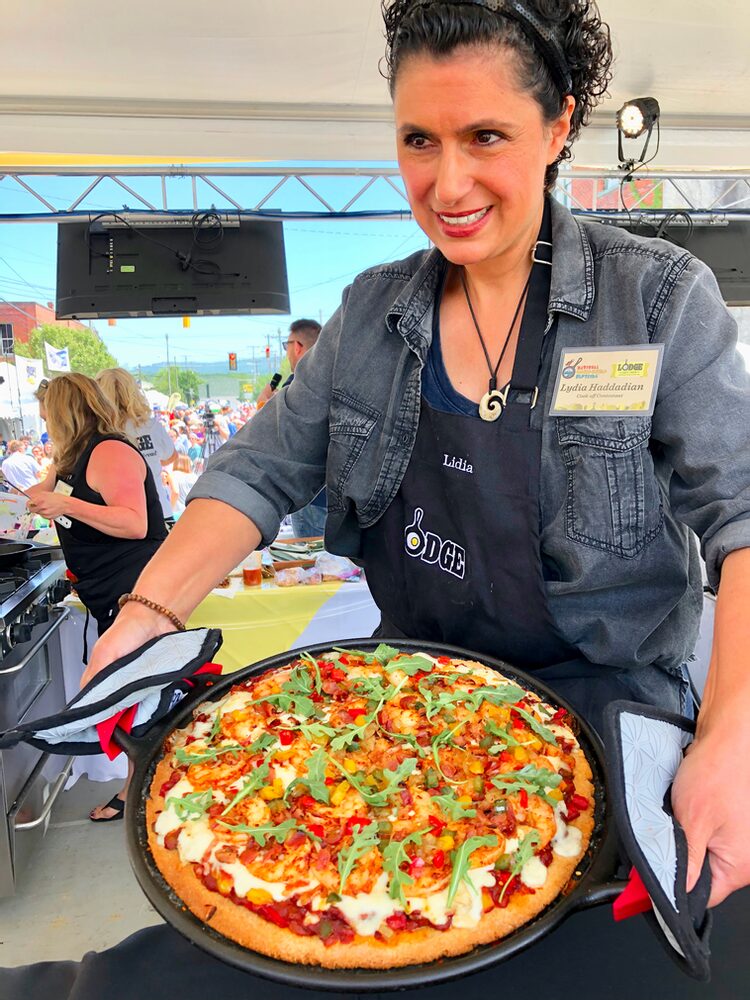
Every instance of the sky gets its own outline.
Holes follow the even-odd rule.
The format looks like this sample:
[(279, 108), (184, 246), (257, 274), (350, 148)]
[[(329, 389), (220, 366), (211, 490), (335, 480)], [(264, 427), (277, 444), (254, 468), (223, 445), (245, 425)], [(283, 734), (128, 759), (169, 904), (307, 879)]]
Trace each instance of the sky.
[[(190, 329), (183, 329), (181, 317), (118, 320), (113, 328), (104, 319), (93, 323), (112, 354), (126, 367), (166, 362), (166, 334), (169, 338), (170, 361), (180, 363), (220, 361), (236, 351), (241, 363), (255, 351), (260, 355), (271, 337), (272, 354), (277, 352), (279, 331), (284, 341), (290, 321), (305, 315), (325, 322), (338, 306), (343, 290), (361, 270), (376, 264), (404, 257), (429, 245), (414, 221), (314, 219), (284, 222), (284, 232), (291, 307), (290, 316), (261, 316), (191, 317)], [(0, 298), (11, 301), (35, 300), (44, 303), (55, 300), (57, 226), (53, 223), (1, 223), (0, 228)], [(56, 208), (67, 208), (89, 183), (84, 178), (29, 177), (36, 190)], [(289, 211), (314, 211), (323, 207), (295, 181), (289, 181), (265, 207)], [(36, 211), (42, 206), (8, 177), (0, 181), (0, 215)], [(316, 180), (316, 185), (334, 207), (343, 206), (364, 183), (361, 177), (335, 177)], [(97, 213), (107, 209), (122, 211), (127, 192), (104, 180), (80, 207)], [(380, 178), (355, 208), (407, 210), (406, 202)], [(251, 204), (249, 188), (270, 190), (276, 181), (265, 179), (218, 179), (218, 183), (237, 196), (241, 204)], [(156, 177), (137, 182), (129, 178), (127, 182), (148, 197), (160, 182)], [(204, 207), (231, 208), (216, 193), (206, 188)], [(178, 182), (189, 195), (189, 182), (179, 177), (167, 183)], [(170, 190), (170, 204), (179, 207), (179, 189), (174, 201)]]

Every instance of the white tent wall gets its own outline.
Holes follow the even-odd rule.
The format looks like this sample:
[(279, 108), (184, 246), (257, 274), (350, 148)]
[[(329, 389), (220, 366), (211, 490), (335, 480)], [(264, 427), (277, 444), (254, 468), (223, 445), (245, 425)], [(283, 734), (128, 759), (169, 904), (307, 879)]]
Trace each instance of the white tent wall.
[(19, 381), (16, 366), (3, 360), (0, 364), (0, 401), (0, 437), (7, 441), (24, 433), (30, 434), (38, 439), (43, 429), (43, 423), (39, 415), (39, 405), (33, 394), (34, 388), (23, 380)]
[[(5, 152), (163, 157), (168, 162), (183, 158), (330, 160), (391, 160), (395, 155), (387, 86), (377, 70), (384, 49), (378, 0), (223, 0), (215, 5), (196, 0), (133, 0), (125, 5), (102, 5), (94, 0), (23, 0), (4, 21), (1, 47), (4, 97), (0, 97), (0, 141)], [(663, 114), (661, 168), (742, 169), (750, 162), (750, 61), (747, 56), (750, 33), (750, 5), (732, 0), (659, 0), (600, 0), (601, 16), (611, 24), (617, 57), (612, 94), (577, 147), (576, 164), (600, 167), (616, 165), (614, 112), (626, 99), (649, 94), (659, 98)]]

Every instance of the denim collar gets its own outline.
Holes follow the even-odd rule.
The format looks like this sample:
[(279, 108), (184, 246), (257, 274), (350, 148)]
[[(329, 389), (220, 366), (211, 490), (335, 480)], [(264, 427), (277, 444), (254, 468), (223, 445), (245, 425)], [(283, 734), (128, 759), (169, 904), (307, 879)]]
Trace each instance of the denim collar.
[[(588, 234), (579, 221), (555, 199), (551, 198), (551, 209), (554, 246), (549, 311), (563, 312), (585, 321), (590, 313), (595, 296), (593, 254)], [(387, 313), (386, 320), (391, 329), (397, 329), (406, 342), (424, 362), (432, 338), (432, 319), (437, 288), (447, 263), (440, 251), (434, 248), (425, 255), (417, 269)]]

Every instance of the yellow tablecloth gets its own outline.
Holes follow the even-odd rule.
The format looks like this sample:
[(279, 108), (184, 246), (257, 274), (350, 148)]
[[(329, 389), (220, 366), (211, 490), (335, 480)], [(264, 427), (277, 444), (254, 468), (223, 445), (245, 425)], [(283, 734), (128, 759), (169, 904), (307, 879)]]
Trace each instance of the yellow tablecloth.
[(223, 645), (216, 658), (228, 672), (301, 644), (343, 639), (371, 634), (380, 618), (364, 582), (350, 583), (332, 582), (314, 586), (300, 586), (281, 588), (272, 583), (264, 583), (257, 587), (245, 588), (241, 581), (232, 578), (231, 587), (227, 591), (216, 590), (207, 596), (188, 620), (188, 627), (219, 627), (223, 634)]

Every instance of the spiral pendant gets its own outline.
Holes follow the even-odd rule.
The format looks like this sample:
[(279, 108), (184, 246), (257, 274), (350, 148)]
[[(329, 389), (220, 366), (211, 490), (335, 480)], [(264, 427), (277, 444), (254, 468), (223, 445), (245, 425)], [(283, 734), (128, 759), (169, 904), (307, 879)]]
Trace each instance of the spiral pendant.
[(505, 397), (501, 391), (497, 390), (489, 390), (482, 398), (479, 404), (479, 414), (482, 420), (489, 422), (494, 422), (501, 416), (505, 403)]

